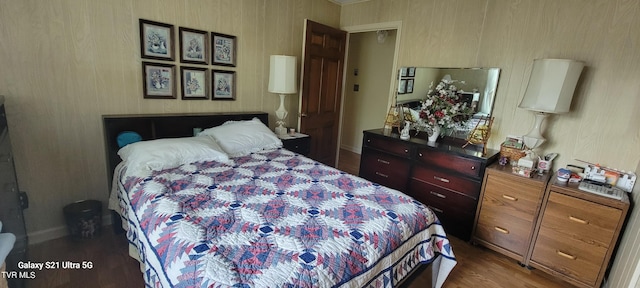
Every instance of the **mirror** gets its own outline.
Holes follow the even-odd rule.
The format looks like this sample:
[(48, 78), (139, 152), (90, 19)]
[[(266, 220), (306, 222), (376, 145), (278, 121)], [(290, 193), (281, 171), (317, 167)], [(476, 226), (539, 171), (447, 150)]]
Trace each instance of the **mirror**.
[[(474, 108), (474, 119), (491, 116), (496, 93), (500, 70), (499, 68), (441, 68), (419, 67), (402, 67), (399, 71), (398, 85), (398, 89), (396, 97), (396, 105), (406, 107), (416, 110), (420, 109), (421, 105), (420, 101), (424, 100), (426, 97), (431, 85), (436, 86), (444, 77), (450, 77), (454, 82), (462, 99)], [(474, 127), (466, 127), (452, 132), (451, 136), (457, 138), (466, 138), (468, 133)], [(473, 121), (469, 121), (471, 126)]]

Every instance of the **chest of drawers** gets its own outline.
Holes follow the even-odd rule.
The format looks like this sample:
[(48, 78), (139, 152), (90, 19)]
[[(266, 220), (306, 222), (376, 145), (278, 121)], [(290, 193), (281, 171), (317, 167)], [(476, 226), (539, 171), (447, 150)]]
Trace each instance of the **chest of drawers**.
[(557, 183), (553, 178), (548, 185), (540, 217), (533, 240), (529, 265), (556, 276), (579, 287), (600, 287), (611, 258), (614, 249), (617, 243), (630, 205), (628, 195), (625, 193), (621, 201), (584, 192), (578, 189), (576, 184)]
[(498, 155), (498, 151), (490, 150), (484, 157), (481, 151), (472, 148), (462, 149), (460, 144), (456, 143), (440, 142), (430, 145), (425, 139), (413, 137), (409, 140), (400, 140), (398, 133), (391, 133), (382, 129), (364, 131), (363, 146), (360, 167), (360, 176), (369, 180), (400, 191), (412, 197), (430, 207), (436, 214), (448, 233), (464, 240), (470, 239), (484, 171), (486, 166), (495, 161)]
[(494, 164), (486, 169), (481, 198), (476, 217), (476, 223), (473, 236), (473, 241), (515, 259), (521, 263), (526, 265), (526, 258), (528, 254), (536, 222), (542, 202), (547, 183), (550, 177), (549, 173), (541, 175), (536, 174), (533, 178), (527, 178), (512, 174), (510, 165), (502, 166)]
[(472, 241), (517, 260), (523, 265), (530, 266), (560, 278), (578, 287), (600, 287), (617, 243), (630, 205), (626, 192), (621, 201), (581, 191), (577, 188), (578, 184), (557, 182), (554, 175), (535, 175), (532, 179), (510, 174), (510, 166), (493, 165), (486, 170)]

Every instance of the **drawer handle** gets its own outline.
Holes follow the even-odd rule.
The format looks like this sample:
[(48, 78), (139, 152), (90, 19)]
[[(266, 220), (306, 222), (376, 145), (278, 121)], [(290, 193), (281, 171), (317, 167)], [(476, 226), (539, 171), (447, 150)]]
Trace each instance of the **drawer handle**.
[(386, 178), (390, 177), (389, 176), (385, 174), (379, 172), (375, 172), (376, 175)]
[(516, 201), (519, 199), (515, 197), (509, 195), (503, 194), (502, 197), (508, 200), (512, 201)]
[(430, 195), (431, 194), (437, 197), (445, 199), (446, 197), (447, 196), (433, 191), (430, 191)]
[(419, 153), (419, 157), (423, 157), (423, 154), (421, 153)]
[(578, 218), (573, 216), (569, 216), (569, 219), (575, 222), (582, 224), (589, 224), (589, 221)]
[(371, 140), (369, 139), (367, 139), (367, 143), (371, 143)]
[(559, 250), (556, 250), (556, 253), (559, 255), (568, 259), (575, 260), (577, 259), (577, 256), (572, 255)]
[(385, 164), (390, 164), (390, 162), (385, 160), (379, 159), (376, 160), (379, 162)]
[(427, 206), (434, 211), (439, 213), (443, 213), (444, 211), (438, 208), (431, 206)]
[(498, 226), (494, 226), (494, 229), (499, 232), (505, 234), (509, 234), (509, 230), (506, 229)]
[(436, 176), (434, 176), (434, 179), (438, 180), (442, 182), (448, 183), (451, 181), (449, 180), (448, 179)]
[(405, 149), (404, 152), (407, 153), (410, 151), (407, 149)]
[(472, 165), (471, 170), (475, 170), (476, 168), (477, 167), (473, 166)]

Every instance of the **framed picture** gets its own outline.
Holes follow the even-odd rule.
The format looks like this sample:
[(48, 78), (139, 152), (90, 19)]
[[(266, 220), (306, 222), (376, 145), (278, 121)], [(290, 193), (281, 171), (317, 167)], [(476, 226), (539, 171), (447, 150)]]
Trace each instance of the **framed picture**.
[(143, 68), (143, 90), (144, 98), (169, 99), (176, 99), (175, 78), (175, 66), (169, 64), (146, 62), (142, 62)]
[(208, 69), (204, 68), (188, 67), (180, 67), (181, 73), (182, 99), (185, 100), (200, 100), (209, 99), (209, 76)]
[(411, 77), (415, 77), (415, 72), (416, 67), (409, 67), (408, 70), (408, 75), (406, 76)]
[(414, 79), (407, 79), (406, 88), (406, 93), (413, 93), (413, 91)]
[(185, 63), (204, 64), (208, 64), (209, 58), (209, 41), (208, 32), (204, 31), (181, 27), (179, 27), (180, 56), (180, 62)]
[(401, 67), (400, 70), (400, 77), (406, 77), (408, 74), (408, 68), (406, 67)]
[(229, 66), (236, 67), (236, 47), (237, 45), (235, 36), (228, 35), (216, 33), (212, 32), (212, 65), (216, 65)]
[(235, 100), (236, 98), (235, 85), (236, 87), (235, 78), (235, 71), (213, 70), (212, 73), (212, 100)]
[(175, 59), (174, 54), (174, 32), (173, 25), (141, 19), (139, 20), (140, 30), (141, 56), (143, 58), (162, 60), (168, 60), (172, 61)]
[(398, 88), (398, 94), (404, 94), (406, 93), (406, 89), (407, 81), (406, 79), (403, 79), (399, 81)]

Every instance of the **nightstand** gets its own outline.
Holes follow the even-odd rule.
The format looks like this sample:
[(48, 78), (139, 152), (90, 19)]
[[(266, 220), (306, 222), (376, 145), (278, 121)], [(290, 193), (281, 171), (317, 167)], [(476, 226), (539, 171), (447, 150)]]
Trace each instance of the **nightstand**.
[(277, 136), (282, 140), (283, 144), (283, 148), (287, 149), (291, 151), (305, 156), (309, 156), (311, 143), (309, 135), (304, 134), (300, 133), (280, 135)]

